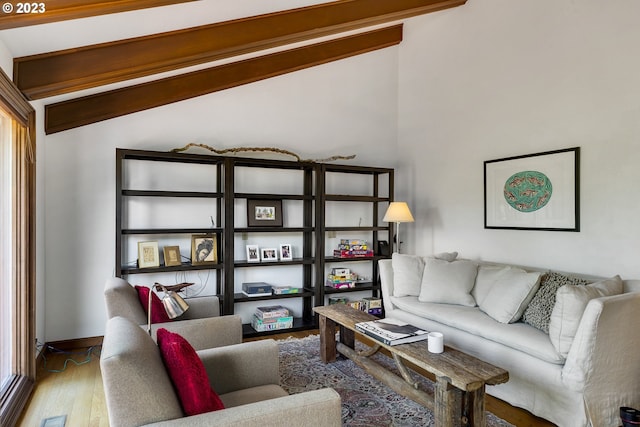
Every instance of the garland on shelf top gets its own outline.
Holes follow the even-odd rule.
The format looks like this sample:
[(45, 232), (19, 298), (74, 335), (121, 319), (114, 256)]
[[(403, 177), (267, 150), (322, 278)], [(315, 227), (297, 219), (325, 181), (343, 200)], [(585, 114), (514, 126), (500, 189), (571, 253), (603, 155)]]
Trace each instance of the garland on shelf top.
[(223, 149), (216, 149), (205, 144), (190, 143), (182, 147), (171, 150), (171, 152), (180, 152), (185, 151), (192, 147), (199, 147), (214, 152), (215, 154), (222, 155), (230, 153), (253, 152), (265, 152), (285, 155), (293, 157), (299, 162), (308, 162), (313, 163), (318, 162), (320, 163), (339, 160), (349, 160), (353, 159), (357, 156), (355, 155), (344, 156), (338, 155), (323, 159), (303, 159), (297, 154), (288, 150), (272, 147), (242, 147)]

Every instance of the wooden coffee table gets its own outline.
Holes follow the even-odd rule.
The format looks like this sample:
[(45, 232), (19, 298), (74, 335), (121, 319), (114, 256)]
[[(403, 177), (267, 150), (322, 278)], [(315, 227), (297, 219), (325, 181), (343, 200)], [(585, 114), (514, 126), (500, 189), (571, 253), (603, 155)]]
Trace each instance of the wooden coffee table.
[[(427, 341), (391, 346), (375, 341), (375, 345), (364, 351), (355, 351), (355, 332), (355, 324), (361, 322), (375, 320), (374, 316), (343, 304), (315, 307), (314, 311), (319, 315), (321, 358), (325, 363), (335, 361), (338, 352), (352, 360), (377, 379), (386, 384), (398, 393), (423, 405), (433, 411), (436, 427), (486, 426), (485, 409), (485, 384), (493, 385), (508, 382), (509, 375), (507, 371), (485, 362), (465, 353), (446, 346), (444, 353), (436, 354), (428, 352)], [(435, 395), (418, 389), (418, 383), (414, 381), (404, 364), (405, 360), (435, 376)], [(395, 361), (401, 376), (396, 375), (369, 358), (382, 348), (388, 350)], [(336, 342), (335, 334), (337, 325), (340, 330), (340, 341)]]

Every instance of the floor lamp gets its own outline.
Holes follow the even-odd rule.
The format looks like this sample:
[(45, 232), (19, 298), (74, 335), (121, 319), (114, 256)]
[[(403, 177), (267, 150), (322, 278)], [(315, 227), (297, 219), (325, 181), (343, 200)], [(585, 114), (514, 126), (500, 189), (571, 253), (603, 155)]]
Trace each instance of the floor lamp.
[(152, 302), (153, 290), (154, 288), (161, 291), (165, 294), (161, 301), (166, 312), (169, 318), (172, 319), (176, 318), (186, 312), (189, 306), (181, 296), (176, 292), (185, 287), (194, 284), (192, 283), (183, 283), (175, 285), (167, 286), (157, 283), (156, 283), (149, 289), (148, 308), (147, 312), (148, 316), (147, 332), (151, 335), (151, 326)]
[(383, 218), (383, 222), (395, 222), (397, 225), (396, 236), (395, 241), (396, 239), (397, 252), (400, 253), (400, 235), (399, 231), (400, 227), (400, 223), (407, 222), (414, 222), (414, 219), (410, 210), (406, 202), (391, 202)]

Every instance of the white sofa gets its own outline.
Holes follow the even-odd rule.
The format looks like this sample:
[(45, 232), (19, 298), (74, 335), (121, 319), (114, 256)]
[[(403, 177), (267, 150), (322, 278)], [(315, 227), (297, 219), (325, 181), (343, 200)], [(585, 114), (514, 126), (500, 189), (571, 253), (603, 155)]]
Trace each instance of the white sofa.
[[(619, 410), (621, 406), (640, 407), (640, 280), (622, 280), (617, 276), (607, 280), (575, 274), (564, 274), (589, 280), (592, 284), (581, 286), (571, 284), (553, 289), (551, 278), (545, 283), (545, 277), (565, 277), (537, 269), (477, 261), (457, 260), (454, 253), (438, 257), (424, 257), (394, 254), (392, 259), (379, 261), (385, 316), (402, 320), (428, 330), (444, 332), (445, 344), (466, 352), (509, 371), (510, 379), (506, 384), (487, 387), (487, 393), (563, 427), (612, 427), (620, 425)], [(550, 310), (549, 333), (538, 321), (536, 311)], [(552, 307), (544, 309), (545, 289), (555, 297), (551, 299)], [(521, 318), (529, 307), (531, 322), (526, 324)]]

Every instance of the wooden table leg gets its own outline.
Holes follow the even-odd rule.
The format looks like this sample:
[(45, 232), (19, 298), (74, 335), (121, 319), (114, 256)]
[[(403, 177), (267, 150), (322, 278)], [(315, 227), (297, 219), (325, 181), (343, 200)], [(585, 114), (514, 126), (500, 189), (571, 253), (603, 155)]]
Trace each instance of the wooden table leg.
[(447, 378), (437, 376), (435, 386), (435, 402), (434, 415), (436, 427), (461, 427), (462, 423), (462, 391), (451, 385)]
[(336, 335), (336, 323), (332, 320), (322, 315), (319, 315), (319, 324), (320, 346), (320, 354), (321, 360), (325, 363), (327, 363), (335, 361), (337, 355), (335, 333)]
[(341, 325), (340, 328), (340, 342), (345, 345), (351, 348), (351, 349), (355, 349), (355, 332)]
[(468, 402), (468, 425), (474, 427), (486, 427), (485, 388), (484, 386), (472, 392), (467, 392)]

